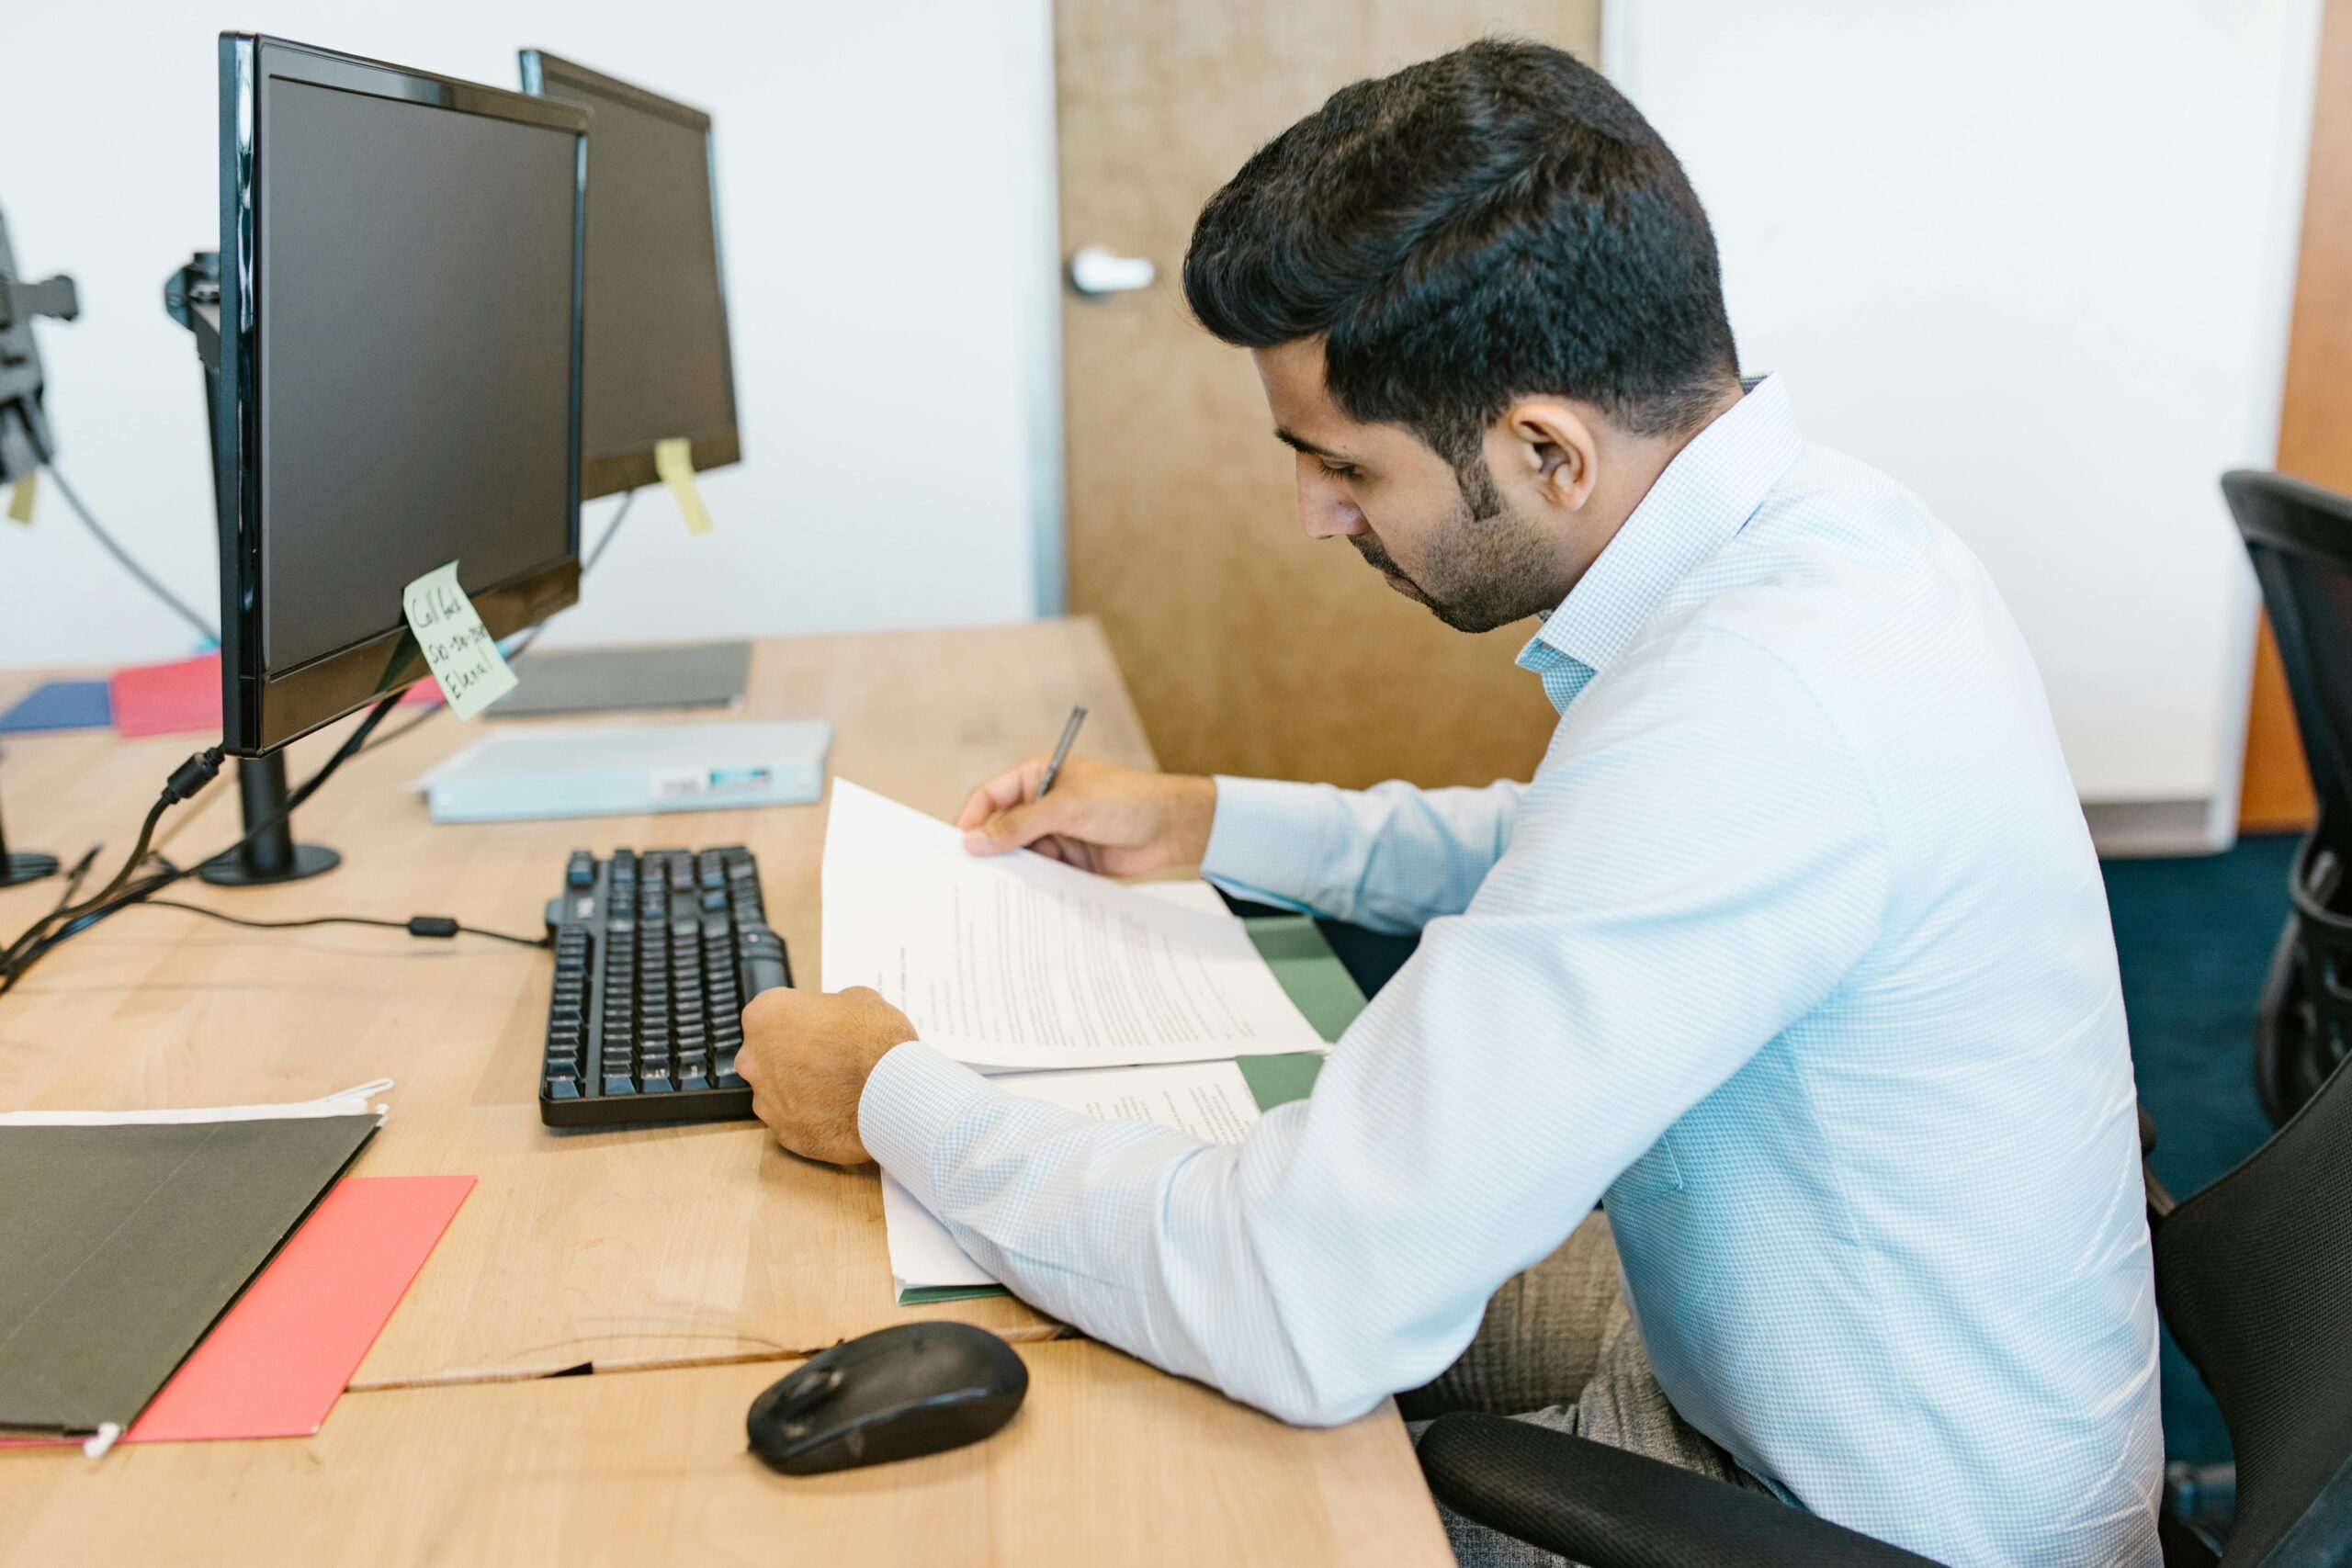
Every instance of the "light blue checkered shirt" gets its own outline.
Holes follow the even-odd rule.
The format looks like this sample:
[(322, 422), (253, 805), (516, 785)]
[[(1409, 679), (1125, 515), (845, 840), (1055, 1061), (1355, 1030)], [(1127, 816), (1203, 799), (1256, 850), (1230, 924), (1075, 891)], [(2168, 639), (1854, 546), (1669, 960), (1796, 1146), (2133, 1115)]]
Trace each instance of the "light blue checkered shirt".
[(1657, 1376), (1682, 1416), (1815, 1512), (1953, 1564), (2153, 1564), (2160, 1467), (2155, 1319), (2125, 1023), (2101, 878), (2030, 654), (1978, 561), (1913, 496), (1867, 467), (1802, 442), (1783, 388), (1767, 379), (1689, 444), (1524, 652), (1562, 716), (1532, 783), (1431, 791), (1223, 780), (1206, 872), (1232, 889), (1386, 930), (1421, 930), (1419, 951), (1340, 1042), (1309, 1100), (1272, 1111), (1237, 1148), (1014, 1099), (921, 1044), (887, 1055), (861, 1101), (864, 1141), (980, 1262), (1033, 1303), (1101, 1338), (1295, 1421), (1337, 1422), (1442, 1371), (1468, 1342), (1495, 1288), (1552, 1250), (1605, 1193), (1633, 1305)]

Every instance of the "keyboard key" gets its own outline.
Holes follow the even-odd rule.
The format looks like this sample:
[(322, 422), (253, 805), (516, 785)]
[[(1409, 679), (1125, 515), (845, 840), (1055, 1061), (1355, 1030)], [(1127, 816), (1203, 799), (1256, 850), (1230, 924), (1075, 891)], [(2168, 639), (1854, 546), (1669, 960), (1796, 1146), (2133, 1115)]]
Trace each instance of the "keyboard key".
[(740, 933), (737, 941), (741, 991), (745, 998), (755, 997), (763, 991), (790, 984), (781, 939), (765, 927), (751, 927)]
[(630, 1077), (625, 1073), (607, 1071), (603, 1079), (603, 1094), (608, 1097), (629, 1096), (636, 1094), (636, 1087)]
[(572, 1077), (550, 1077), (545, 1082), (545, 1093), (547, 1098), (561, 1100), (575, 1100), (581, 1098), (581, 1085)]

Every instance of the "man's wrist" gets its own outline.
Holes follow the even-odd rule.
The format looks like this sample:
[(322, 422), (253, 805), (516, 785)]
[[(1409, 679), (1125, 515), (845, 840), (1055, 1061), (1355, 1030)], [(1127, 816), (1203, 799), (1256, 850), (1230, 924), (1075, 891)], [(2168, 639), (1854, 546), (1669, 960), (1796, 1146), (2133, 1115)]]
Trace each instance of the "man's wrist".
[(1205, 858), (1213, 834), (1218, 797), (1217, 784), (1215, 777), (1186, 775), (1175, 781), (1181, 787), (1175, 815), (1177, 829), (1173, 836), (1174, 852), (1170, 858), (1175, 863), (1196, 865)]

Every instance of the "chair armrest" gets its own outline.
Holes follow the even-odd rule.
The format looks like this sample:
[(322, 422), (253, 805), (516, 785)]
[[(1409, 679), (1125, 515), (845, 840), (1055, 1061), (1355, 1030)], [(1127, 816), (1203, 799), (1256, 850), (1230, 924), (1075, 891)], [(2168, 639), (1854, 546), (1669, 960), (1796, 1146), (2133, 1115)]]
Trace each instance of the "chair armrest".
[(1590, 1568), (1936, 1568), (1929, 1561), (1754, 1492), (1597, 1442), (1497, 1416), (1463, 1411), (1438, 1418), (1423, 1435), (1418, 1452), (1433, 1495), (1462, 1515)]

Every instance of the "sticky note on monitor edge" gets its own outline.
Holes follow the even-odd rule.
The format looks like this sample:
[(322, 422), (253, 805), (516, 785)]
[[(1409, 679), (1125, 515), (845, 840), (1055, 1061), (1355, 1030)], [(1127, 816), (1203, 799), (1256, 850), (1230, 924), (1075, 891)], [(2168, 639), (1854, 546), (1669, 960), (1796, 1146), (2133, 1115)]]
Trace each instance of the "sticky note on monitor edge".
[(20, 479), (11, 487), (5, 514), (15, 523), (30, 525), (34, 519), (34, 507), (40, 470), (36, 468)]
[(713, 532), (713, 524), (698, 491), (690, 444), (686, 438), (671, 438), (658, 441), (653, 454), (657, 474), (668, 486), (689, 534), (699, 536)]
[(515, 686), (518, 682), (458, 580), (458, 563), (454, 560), (413, 581), (402, 592), (403, 612), (449, 706), (460, 722), (469, 720)]

